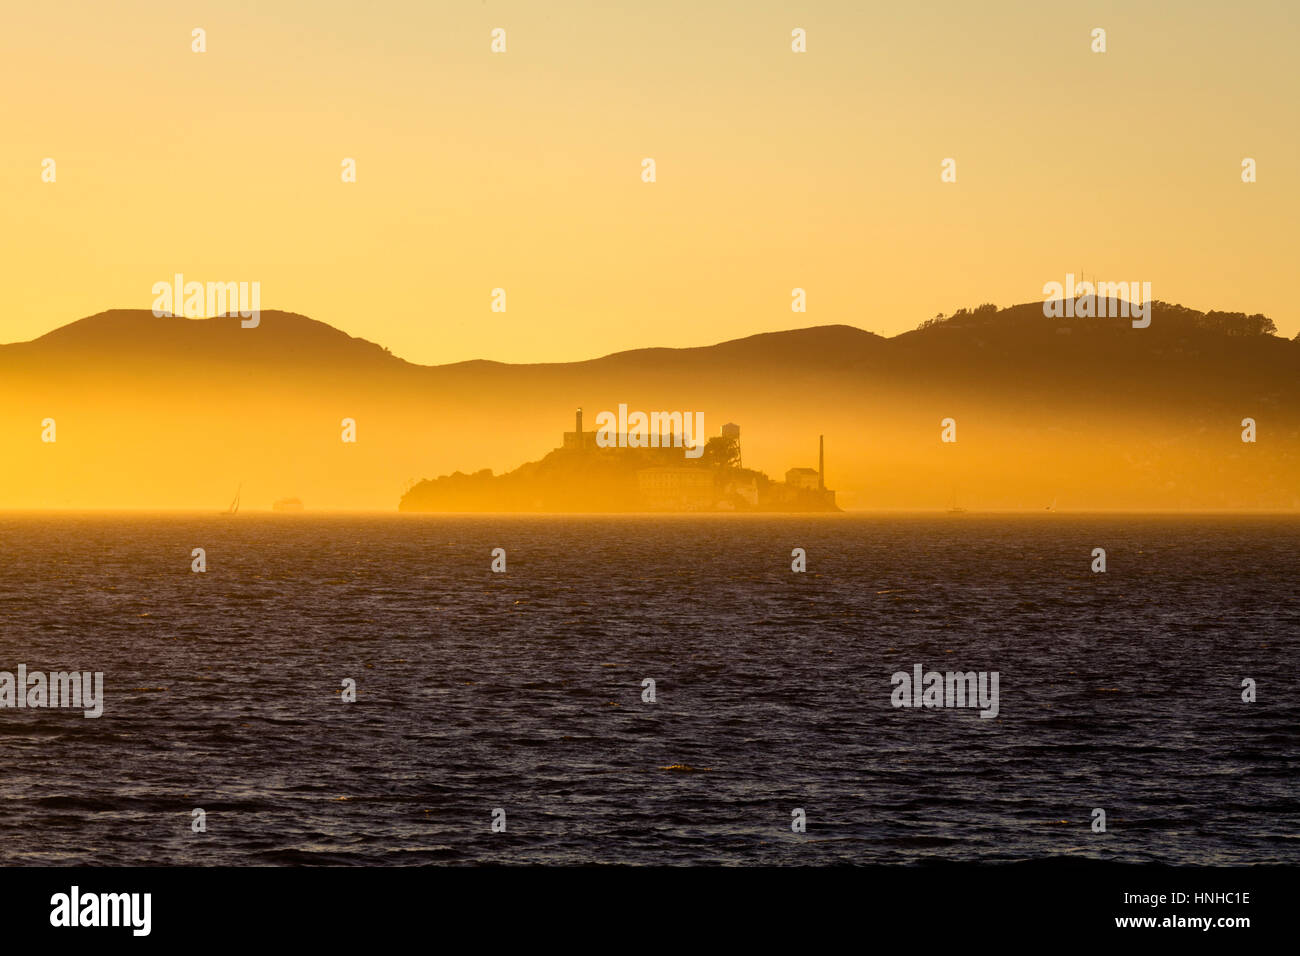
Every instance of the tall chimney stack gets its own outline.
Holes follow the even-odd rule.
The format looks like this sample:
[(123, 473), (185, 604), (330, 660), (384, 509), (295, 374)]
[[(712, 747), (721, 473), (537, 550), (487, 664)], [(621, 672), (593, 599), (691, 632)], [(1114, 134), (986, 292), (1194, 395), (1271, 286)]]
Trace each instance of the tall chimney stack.
[(819, 491), (825, 491), (824, 470), (824, 436), (819, 435), (819, 467), (818, 471), (819, 479)]
[(580, 406), (576, 411), (576, 421), (575, 426), (577, 443), (581, 448), (582, 442), (582, 409)]

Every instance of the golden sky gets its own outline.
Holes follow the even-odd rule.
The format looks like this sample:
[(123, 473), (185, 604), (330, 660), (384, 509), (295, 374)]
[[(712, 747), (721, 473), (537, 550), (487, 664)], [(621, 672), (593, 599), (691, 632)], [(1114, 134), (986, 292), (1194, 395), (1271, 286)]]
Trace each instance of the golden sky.
[[(6, 297), (0, 341), (22, 341), (106, 308), (151, 307), (151, 285), (181, 271), (188, 279), (260, 281), (262, 308), (300, 311), (425, 365), (479, 357), (515, 362), (576, 360), (634, 347), (701, 345), (762, 331), (842, 322), (893, 335), (936, 313), (989, 301), (1004, 305), (1041, 298), (1043, 283), (1080, 269), (1104, 279), (1151, 281), (1153, 296), (1197, 308), (1268, 313), (1288, 337), (1300, 330), (1293, 280), (1300, 205), (1299, 6), (1293, 2), (1008, 3), (655, 2), (155, 2), (25, 4), (6, 11), (0, 31), (0, 80), (6, 92), (0, 165)], [(807, 289), (808, 313), (790, 312), (790, 289)], [(339, 181), (343, 157), (357, 159), (357, 184)], [(1257, 159), (1258, 183), (1241, 183), (1241, 159)], [(957, 159), (958, 183), (939, 182), (944, 157)], [(506, 288), (508, 312), (490, 312), (492, 288)], [(492, 28), (506, 29), (507, 53), (490, 53)], [(1107, 53), (1090, 51), (1092, 28), (1107, 29)], [(790, 52), (793, 28), (807, 30), (807, 54)], [(641, 182), (642, 157), (657, 160), (657, 183)], [(193, 28), (207, 30), (207, 53), (191, 53)], [(43, 158), (56, 159), (57, 183), (41, 182)]]

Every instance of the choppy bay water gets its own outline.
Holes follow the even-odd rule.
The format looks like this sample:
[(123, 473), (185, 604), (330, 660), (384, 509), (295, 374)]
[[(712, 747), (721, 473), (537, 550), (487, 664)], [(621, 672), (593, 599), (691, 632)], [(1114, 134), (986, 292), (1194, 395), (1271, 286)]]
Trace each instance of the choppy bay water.
[[(1298, 519), (1265, 517), (997, 516), (580, 517), (0, 515), (0, 669), (104, 671), (106, 708), (98, 720), (70, 711), (0, 709), (0, 864), (822, 863), (1011, 860), (1063, 855), (1205, 864), (1300, 863)], [(985, 721), (974, 711), (892, 708), (890, 675), (919, 663), (927, 669), (1000, 672), (1000, 715)], [(1108, 573), (1090, 572), (1092, 548), (1107, 548)], [(490, 573), (492, 548), (507, 548), (508, 572)], [(791, 573), (791, 548), (807, 549), (808, 573)], [(190, 572), (192, 548), (206, 548), (208, 572)], [(1258, 681), (1258, 703), (1241, 702), (1242, 678)], [(1107, 833), (1090, 832), (1092, 808), (1107, 810)], [(342, 679), (357, 681), (357, 703), (339, 702)], [(191, 833), (191, 809), (207, 811), (207, 833)], [(807, 834), (790, 832), (792, 809), (806, 810)], [(645, 677), (657, 681), (657, 704), (641, 702)], [(507, 832), (491, 833), (491, 812), (506, 809)]]

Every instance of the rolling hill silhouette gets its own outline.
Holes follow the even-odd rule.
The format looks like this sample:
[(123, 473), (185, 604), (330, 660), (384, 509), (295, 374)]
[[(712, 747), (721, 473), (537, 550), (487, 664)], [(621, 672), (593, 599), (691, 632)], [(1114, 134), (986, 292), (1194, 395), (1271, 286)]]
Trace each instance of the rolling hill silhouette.
[[(583, 362), (526, 365), (473, 361), (440, 366), (415, 366), (375, 344), (295, 313), (266, 311), (257, 329), (241, 329), (239, 318), (156, 318), (147, 310), (112, 310), (71, 323), (30, 342), (0, 346), (0, 446), (7, 466), (0, 478), (0, 507), (223, 507), (242, 481), (246, 507), (265, 508), (277, 497), (301, 496), (310, 508), (393, 509), (409, 481), (457, 471), (510, 470), (555, 448), (581, 405), (589, 417), (625, 402), (631, 409), (703, 411), (708, 435), (730, 420), (741, 424), (744, 464), (779, 476), (792, 466), (816, 466), (817, 435), (826, 434), (828, 482), (847, 508), (943, 508), (956, 496), (969, 509), (1089, 509), (1298, 509), (1300, 500), (1300, 343), (1265, 333), (1257, 316), (1204, 313), (1156, 302), (1149, 329), (1132, 329), (1127, 319), (1046, 319), (1037, 303), (966, 313), (888, 339), (846, 324), (767, 333), (700, 348), (631, 350)], [(958, 442), (940, 443), (940, 421), (956, 419)], [(357, 421), (357, 443), (339, 440), (344, 417)], [(1258, 423), (1258, 442), (1241, 442), (1242, 418)], [(57, 423), (57, 442), (41, 442), (42, 420)]]

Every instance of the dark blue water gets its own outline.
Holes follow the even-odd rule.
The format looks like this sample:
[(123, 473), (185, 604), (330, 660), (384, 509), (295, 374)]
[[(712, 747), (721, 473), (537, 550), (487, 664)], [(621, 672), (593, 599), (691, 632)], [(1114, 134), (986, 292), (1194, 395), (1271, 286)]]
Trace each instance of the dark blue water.
[[(779, 863), (994, 861), (1067, 855), (1204, 864), (1300, 863), (1298, 519), (1002, 516), (856, 517), (30, 516), (0, 515), (0, 669), (104, 671), (105, 713), (0, 709), (0, 862), (11, 864)], [(893, 708), (890, 675), (919, 663), (928, 669), (1000, 672), (999, 717), (981, 720), (976, 710)], [(791, 573), (791, 548), (808, 549), (808, 573)], [(492, 548), (507, 548), (507, 573), (489, 571)], [(1091, 573), (1092, 548), (1108, 550), (1108, 572)], [(208, 572), (190, 572), (192, 548), (206, 548)], [(642, 703), (642, 679), (657, 681), (657, 704)], [(1258, 702), (1242, 703), (1241, 680), (1257, 681)], [(206, 810), (207, 832), (191, 833), (192, 809)], [(1092, 808), (1106, 810), (1107, 832), (1091, 832)], [(356, 680), (357, 702), (340, 702), (343, 679)], [(806, 811), (807, 833), (790, 831), (793, 809)], [(506, 832), (491, 832), (493, 808), (506, 810)]]

